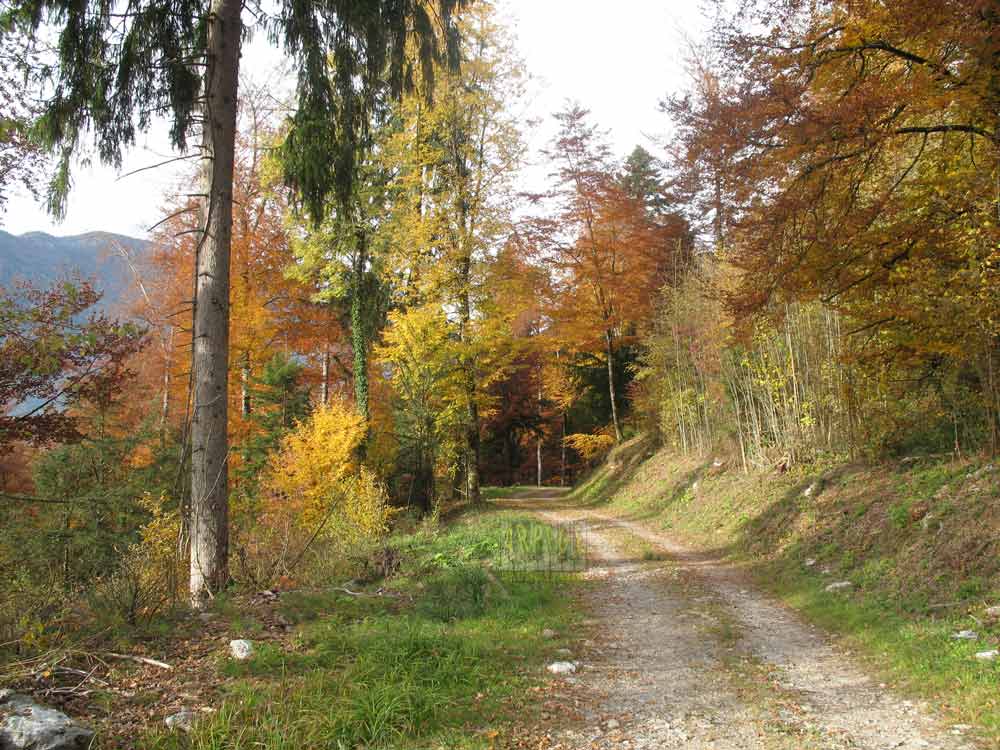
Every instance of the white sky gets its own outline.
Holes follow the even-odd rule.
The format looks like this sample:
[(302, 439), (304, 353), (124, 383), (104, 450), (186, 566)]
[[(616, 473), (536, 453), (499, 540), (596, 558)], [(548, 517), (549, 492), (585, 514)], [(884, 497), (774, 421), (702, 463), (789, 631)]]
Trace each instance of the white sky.
[[(614, 149), (622, 156), (639, 143), (658, 156), (656, 143), (669, 129), (669, 121), (658, 110), (658, 103), (665, 95), (684, 89), (685, 36), (699, 38), (705, 27), (698, 0), (518, 0), (499, 0), (502, 16), (511, 18), (526, 68), (535, 80), (527, 118), (542, 118), (541, 124), (525, 133), (533, 153), (546, 144), (553, 131), (551, 114), (561, 109), (567, 99), (576, 99), (592, 111), (592, 119), (609, 132)], [(57, 225), (28, 197), (14, 195), (4, 216), (0, 216), (0, 229), (17, 234), (34, 230), (66, 236), (100, 229), (145, 238), (147, 228), (163, 217), (164, 194), (177, 189), (180, 172), (191, 167), (174, 165), (119, 178), (115, 170), (98, 165), (77, 167), (65, 221)], [(126, 156), (123, 173), (173, 157), (163, 126), (141, 137), (138, 146)], [(244, 73), (257, 80), (268, 79), (281, 57), (258, 35), (246, 50), (241, 64)], [(534, 182), (545, 170), (536, 166), (524, 179)]]

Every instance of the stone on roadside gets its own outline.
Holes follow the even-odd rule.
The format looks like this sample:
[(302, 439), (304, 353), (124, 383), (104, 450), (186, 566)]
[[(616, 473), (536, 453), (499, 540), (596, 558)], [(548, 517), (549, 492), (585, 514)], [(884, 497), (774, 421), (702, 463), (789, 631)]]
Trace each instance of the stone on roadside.
[(997, 660), (1000, 656), (1000, 652), (996, 649), (991, 649), (993, 650), (982, 651), (975, 654), (975, 659), (982, 661), (993, 661)]
[(805, 560), (804, 565), (805, 567), (810, 568), (814, 567), (818, 561), (814, 558), (809, 558)]
[(166, 717), (164, 721), (167, 727), (172, 730), (180, 730), (186, 732), (190, 732), (197, 717), (197, 713), (191, 709), (185, 708), (176, 713)]
[(975, 631), (969, 630), (961, 630), (951, 635), (951, 639), (958, 640), (970, 640), (970, 641), (978, 639), (978, 635)]
[(818, 493), (821, 488), (821, 482), (817, 480), (811, 483), (802, 491), (801, 495), (808, 498)]
[(541, 634), (543, 638), (548, 639), (552, 639), (556, 637), (556, 632), (549, 628), (545, 628)]
[(234, 659), (241, 661), (249, 659), (253, 655), (254, 649), (252, 642), (244, 639), (236, 639), (230, 641), (229, 645), (231, 654)]
[(561, 661), (550, 663), (546, 668), (548, 672), (558, 675), (565, 674), (571, 674), (576, 672), (577, 666), (575, 662)]
[(825, 587), (826, 592), (834, 593), (849, 590), (853, 588), (853, 583), (849, 581), (839, 581), (830, 584)]
[(41, 705), (26, 696), (7, 690), (0, 690), (0, 718), (4, 719), (0, 725), (0, 748), (7, 750), (82, 750), (90, 747), (94, 732), (78, 723), (62, 712)]
[(605, 726), (608, 731), (616, 730), (621, 726), (619, 721), (615, 719), (610, 719), (605, 722)]

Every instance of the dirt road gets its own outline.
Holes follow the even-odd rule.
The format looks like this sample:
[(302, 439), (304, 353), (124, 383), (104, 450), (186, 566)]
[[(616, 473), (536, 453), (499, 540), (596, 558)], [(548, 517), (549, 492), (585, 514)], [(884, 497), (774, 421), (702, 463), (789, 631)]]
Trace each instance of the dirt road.
[(901, 699), (867, 676), (843, 650), (778, 603), (753, 588), (728, 565), (690, 553), (667, 536), (632, 523), (562, 503), (558, 492), (546, 491), (509, 499), (509, 505), (533, 511), (551, 523), (576, 521), (589, 547), (590, 565), (587, 575), (596, 580), (587, 593), (590, 615), (601, 636), (585, 644), (576, 674), (568, 678), (586, 686), (592, 698), (584, 708), (582, 721), (552, 733), (550, 748), (641, 748), (838, 750), (853, 748), (876, 750), (931, 748), (943, 750), (971, 750), (977, 746), (965, 735), (969, 727), (942, 725), (930, 706)]

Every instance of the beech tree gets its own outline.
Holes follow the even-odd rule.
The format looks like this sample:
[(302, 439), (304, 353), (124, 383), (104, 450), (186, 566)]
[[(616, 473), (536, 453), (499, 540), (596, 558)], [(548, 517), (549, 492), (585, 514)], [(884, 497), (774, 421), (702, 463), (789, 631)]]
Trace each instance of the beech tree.
[(668, 255), (690, 249), (684, 242), (683, 223), (660, 224), (654, 220), (645, 195), (630, 195), (600, 131), (588, 121), (588, 111), (575, 104), (556, 115), (561, 128), (546, 153), (555, 166), (553, 190), (535, 199), (553, 206), (552, 215), (526, 223), (525, 239), (533, 253), (552, 266), (559, 291), (552, 317), (567, 347), (603, 351), (607, 369), (612, 428), (617, 442), (622, 440), (621, 420), (613, 361), (621, 339), (634, 335), (636, 325), (650, 316), (657, 290), (663, 284)]
[[(245, 32), (240, 0), (143, 0), (123, 8), (94, 0), (14, 0), (10, 15), (26, 19), (34, 31), (46, 24), (60, 28), (52, 96), (46, 104), (39, 128), (47, 142), (62, 155), (50, 189), (50, 207), (60, 214), (71, 184), (70, 163), (85, 137), (92, 134), (98, 156), (103, 162), (120, 167), (123, 153), (158, 115), (168, 117), (173, 145), (185, 152), (194, 133), (200, 138), (197, 155), (204, 165), (194, 299), (190, 525), (192, 598), (196, 605), (228, 581), (227, 409), (229, 333), (228, 306), (233, 177), (240, 49)], [(437, 24), (430, 3), (419, 0), (333, 0), (323, 3), (280, 3), (273, 17), (263, 13), (255, 17), (261, 29), (293, 59), (298, 73), (298, 101), (286, 144), (288, 181), (316, 209), (332, 191), (350, 194), (354, 150), (365, 121), (366, 105), (382, 86), (387, 69), (390, 90), (398, 96), (408, 81), (407, 40), (415, 35), (417, 56), (425, 69), (432, 72), (434, 59), (443, 57), (437, 41), (441, 29), (451, 61), (456, 61), (457, 40), (450, 16), (465, 0), (437, 0)]]
[(433, 106), (426, 106), (426, 97), (412, 96), (403, 104), (401, 129), (387, 144), (386, 161), (400, 172), (394, 188), (394, 212), (390, 233), (397, 249), (396, 266), (407, 270), (405, 295), (418, 305), (434, 300), (453, 313), (461, 345), (458, 350), (463, 391), (465, 445), (462, 458), (467, 498), (476, 504), (480, 499), (481, 412), (488, 397), (482, 387), (497, 373), (484, 370), (483, 363), (490, 360), (496, 334), (480, 314), (492, 291), (485, 286), (486, 270), (510, 230), (514, 191), (513, 178), (523, 160), (524, 146), (517, 118), (511, 109), (523, 92), (524, 70), (507, 33), (496, 21), (492, 4), (483, 1), (461, 19), (460, 71), (440, 71), (436, 79), (419, 83), (433, 94)]
[(1000, 443), (1000, 338), (998, 298), (997, 103), (1000, 99), (996, 5), (986, 0), (872, 2), (815, 4), (801, 0), (743, 3), (735, 21), (718, 28), (714, 95), (695, 97), (684, 114), (689, 162), (695, 169), (716, 159), (731, 204), (724, 222), (732, 237), (726, 258), (742, 272), (725, 298), (735, 319), (752, 326), (761, 314), (781, 319), (786, 303), (814, 300), (845, 316), (847, 353), (881, 372), (907, 372), (901, 382), (942, 384), (944, 371), (958, 367), (977, 384), (994, 448)]
[(128, 359), (143, 346), (144, 332), (134, 324), (122, 324), (91, 310), (101, 297), (88, 282), (64, 281), (44, 290), (25, 285), (11, 291), (0, 290), (0, 402), (4, 409), (0, 422), (0, 453), (4, 453), (14, 440), (48, 444), (80, 438), (76, 419), (69, 408), (75, 402), (86, 400), (99, 404), (106, 403), (129, 375)]

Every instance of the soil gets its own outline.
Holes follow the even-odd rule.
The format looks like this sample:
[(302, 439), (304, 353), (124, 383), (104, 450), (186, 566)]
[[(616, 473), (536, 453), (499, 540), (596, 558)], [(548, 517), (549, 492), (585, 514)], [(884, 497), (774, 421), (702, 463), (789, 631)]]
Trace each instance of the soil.
[(558, 491), (529, 491), (504, 503), (510, 507), (533, 511), (550, 523), (573, 523), (589, 548), (588, 577), (595, 580), (585, 594), (590, 623), (601, 634), (578, 645), (578, 672), (563, 679), (576, 690), (586, 687), (587, 700), (576, 708), (580, 719), (550, 728), (537, 748), (661, 748), (716, 749), (782, 748), (810, 750), (877, 750), (931, 748), (942, 750), (972, 750), (977, 747), (965, 726), (946, 726), (927, 703), (905, 700), (865, 673), (858, 660), (823, 632), (803, 622), (796, 614), (753, 587), (739, 570), (717, 558), (696, 554), (667, 535), (632, 522), (564, 504)]

